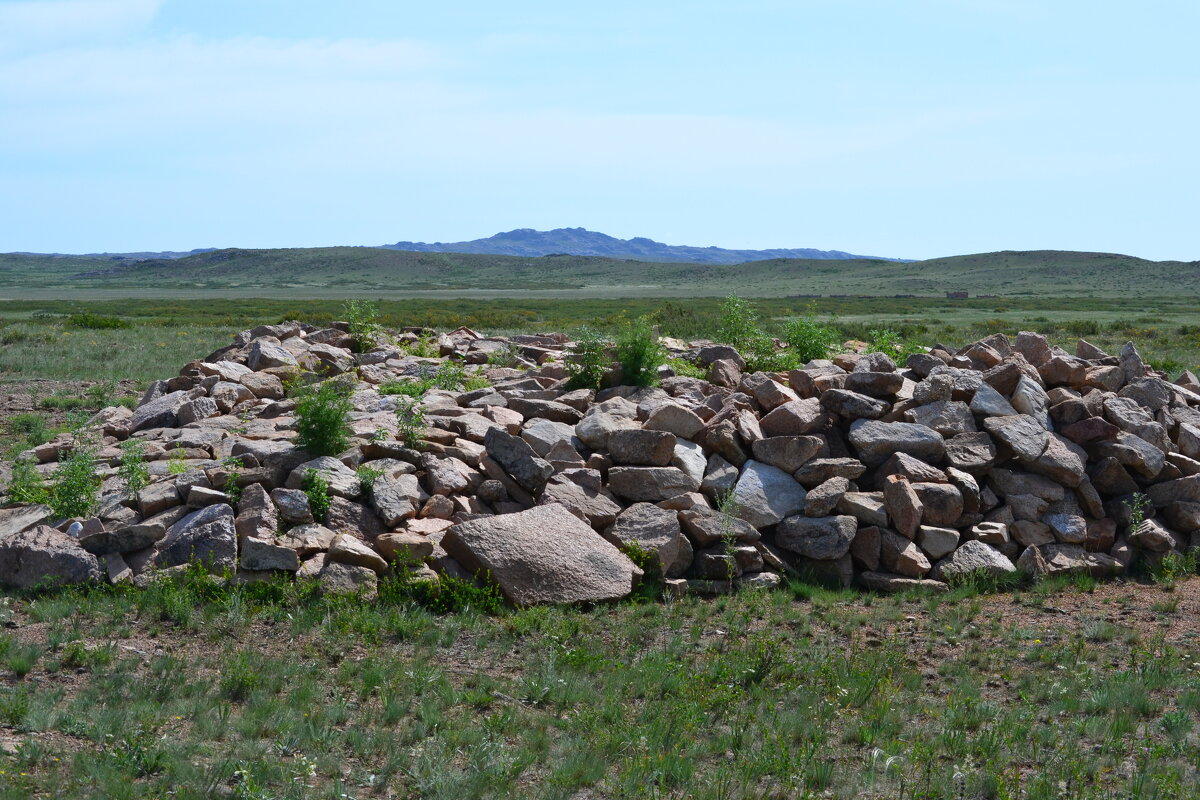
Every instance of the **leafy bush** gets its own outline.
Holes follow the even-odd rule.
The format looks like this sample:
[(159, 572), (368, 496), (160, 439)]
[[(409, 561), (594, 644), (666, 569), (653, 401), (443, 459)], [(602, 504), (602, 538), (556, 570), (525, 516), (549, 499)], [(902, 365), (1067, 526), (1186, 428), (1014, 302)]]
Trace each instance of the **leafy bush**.
[(383, 330), (378, 320), (378, 309), (375, 304), (365, 300), (351, 299), (346, 305), (344, 311), (350, 332), (352, 347), (356, 352), (365, 352), (374, 348), (377, 344)]
[(385, 474), (383, 470), (363, 465), (359, 467), (356, 471), (360, 486), (362, 490), (365, 494), (370, 494), (376, 481)]
[(406, 446), (413, 449), (418, 449), (422, 441), (422, 436), (426, 423), (423, 410), (416, 399), (409, 397), (398, 401), (396, 410), (399, 436)]
[(758, 315), (749, 303), (735, 294), (730, 294), (721, 305), (721, 319), (717, 334), (718, 340), (740, 350), (748, 349), (751, 343), (763, 336), (758, 325)]
[(48, 493), (41, 475), (37, 470), (34, 464), (30, 459), (20, 458), (13, 461), (11, 476), (7, 492), (8, 502), (15, 503), (45, 503), (48, 499)]
[(324, 522), (331, 504), (328, 481), (322, 477), (318, 471), (310, 468), (305, 473), (303, 485), (303, 489), (308, 499), (309, 507), (314, 519), (320, 522)]
[(55, 471), (48, 499), (48, 503), (56, 516), (65, 518), (70, 517), (86, 518), (92, 515), (98, 504), (99, 478), (95, 470), (93, 452), (88, 446), (78, 445), (73, 451), (59, 462), (59, 466)]
[(594, 330), (586, 328), (579, 331), (576, 337), (575, 343), (565, 361), (565, 367), (568, 377), (567, 388), (572, 389), (600, 389), (611, 367), (611, 360), (608, 354), (609, 342)]
[(890, 328), (873, 329), (868, 332), (870, 351), (884, 353), (897, 362), (901, 362), (909, 355), (921, 349), (913, 343), (906, 341), (900, 333)]
[(832, 350), (838, 346), (839, 334), (834, 328), (820, 325), (813, 316), (805, 316), (791, 321), (785, 326), (784, 339), (800, 365), (813, 360), (827, 358)]
[(666, 361), (667, 364), (677, 376), (704, 379), (707, 377), (706, 371), (692, 362), (682, 358), (677, 358)]
[(654, 331), (647, 318), (642, 317), (623, 329), (616, 342), (616, 356), (622, 367), (623, 381), (625, 385), (640, 386), (653, 386), (657, 381), (657, 368), (667, 360), (668, 353), (658, 342)]
[(384, 395), (403, 395), (418, 399), (424, 396), (427, 391), (432, 387), (432, 381), (427, 379), (417, 379), (413, 380), (391, 380), (379, 385), (377, 391)]
[(115, 317), (102, 315), (89, 312), (70, 314), (65, 322), (69, 325), (80, 328), (97, 330), (128, 329), (134, 326), (128, 321)]
[(135, 439), (129, 439), (121, 444), (121, 455), (118, 474), (127, 491), (131, 496), (136, 494), (149, 484), (150, 474), (145, 457), (145, 442)]
[(186, 462), (186, 454), (182, 449), (176, 448), (170, 451), (167, 461), (167, 467), (169, 475), (182, 475), (188, 471), (188, 466)]
[(353, 387), (347, 382), (331, 380), (322, 383), (313, 391), (307, 392), (298, 399), (295, 410), (296, 416), (297, 444), (310, 453), (319, 456), (332, 456), (345, 450), (349, 445), (348, 415), (352, 408), (350, 397)]

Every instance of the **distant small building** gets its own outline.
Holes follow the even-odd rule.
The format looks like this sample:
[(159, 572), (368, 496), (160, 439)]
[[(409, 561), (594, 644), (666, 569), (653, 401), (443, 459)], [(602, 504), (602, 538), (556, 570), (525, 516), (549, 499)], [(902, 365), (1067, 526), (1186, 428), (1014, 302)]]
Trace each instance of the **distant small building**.
[(969, 295), (968, 291), (954, 291), (952, 292), (946, 292), (946, 298), (952, 300), (968, 299)]

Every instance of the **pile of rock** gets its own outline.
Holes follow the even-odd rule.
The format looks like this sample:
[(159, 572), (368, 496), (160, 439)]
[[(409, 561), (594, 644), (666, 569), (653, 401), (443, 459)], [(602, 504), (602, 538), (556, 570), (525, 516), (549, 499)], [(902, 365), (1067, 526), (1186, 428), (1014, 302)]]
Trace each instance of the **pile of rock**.
[[(378, 578), (396, 569), (469, 578), (486, 572), (514, 604), (603, 601), (628, 595), (644, 575), (637, 563), (659, 572), (672, 592), (724, 593), (740, 586), (772, 587), (791, 569), (886, 591), (920, 584), (938, 588), (967, 572), (1120, 574), (1139, 556), (1152, 560), (1191, 546), (1200, 525), (1200, 386), (1189, 373), (1174, 384), (1146, 367), (1131, 343), (1116, 358), (1081, 340), (1073, 356), (1036, 334), (995, 335), (957, 351), (940, 345), (898, 366), (882, 353), (846, 353), (785, 374), (749, 373), (736, 349), (707, 342), (664, 342), (706, 372), (708, 380), (663, 373), (659, 387), (568, 391), (564, 366), (570, 346), (564, 335), (485, 337), (464, 328), (439, 337), (439, 358), (410, 356), (405, 344), (428, 332), (412, 328), (368, 352), (354, 352), (346, 324), (325, 329), (289, 322), (243, 331), (231, 345), (151, 386), (136, 409), (108, 408), (94, 418), (103, 488), (101, 508), (91, 520), (55, 520), (44, 506), (19, 506), (0, 511), (0, 583), (14, 586), (92, 580), (144, 582), (197, 560), (246, 581), (283, 573), (318, 579), (327, 592), (373, 592)], [(285, 396), (284, 383), (307, 373), (353, 380), (352, 448), (336, 457), (314, 457), (295, 446), (295, 401)], [(448, 359), (464, 363), (492, 384), (472, 391), (430, 390), (421, 401), (427, 426), (419, 450), (397, 441), (396, 398), (378, 390), (383, 383), (413, 379)], [(154, 482), (130, 496), (116, 474), (121, 441), (142, 440)], [(332, 498), (323, 519), (315, 520), (304, 485), (313, 470), (326, 480)], [(28, 453), (48, 473), (73, 442), (63, 436)], [(517, 367), (489, 367), (499, 353)]]

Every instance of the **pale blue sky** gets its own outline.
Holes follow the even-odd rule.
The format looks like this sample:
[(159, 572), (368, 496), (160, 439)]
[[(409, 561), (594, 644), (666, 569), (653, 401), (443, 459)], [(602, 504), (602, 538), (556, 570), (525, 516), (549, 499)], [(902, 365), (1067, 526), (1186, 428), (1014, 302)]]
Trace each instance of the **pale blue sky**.
[(1096, 0), (744, 0), (734, 2), (398, 2), (394, 0), (0, 0), (0, 250), (77, 252), (469, 240), (516, 227), (585, 227), (623, 237), (642, 235), (671, 243), (745, 248), (814, 247), (913, 258), (995, 250), (1051, 248), (1123, 252), (1158, 259), (1199, 260), (1200, 3)]

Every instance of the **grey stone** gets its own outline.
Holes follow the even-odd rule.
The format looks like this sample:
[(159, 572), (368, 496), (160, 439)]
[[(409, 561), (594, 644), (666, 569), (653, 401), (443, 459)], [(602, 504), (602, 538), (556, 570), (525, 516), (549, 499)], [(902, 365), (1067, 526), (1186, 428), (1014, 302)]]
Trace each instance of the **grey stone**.
[(807, 492), (789, 474), (769, 465), (752, 460), (746, 462), (733, 491), (733, 501), (736, 505), (736, 515), (758, 528), (775, 524), (787, 517), (803, 510)]
[(894, 453), (903, 452), (929, 463), (939, 463), (945, 454), (945, 444), (942, 436), (927, 426), (910, 423), (860, 420), (851, 425), (849, 439), (860, 459), (868, 466), (880, 466)]
[(519, 513), (476, 519), (456, 525), (447, 530), (442, 541), (442, 547), (472, 573), (486, 571), (509, 600), (519, 606), (553, 603), (595, 602), (618, 599), (629, 594), (642, 577), (642, 572), (618, 549), (560, 505), (550, 504)]
[(36, 525), (31, 528), (10, 533), (0, 538), (0, 584), (21, 590), (44, 585), (76, 584), (101, 580), (102, 574), (100, 564), (95, 555), (84, 550), (74, 538), (45, 525)]
[(636, 503), (620, 514), (609, 532), (604, 535), (606, 539), (621, 548), (635, 546), (653, 555), (661, 575), (668, 578), (682, 577), (691, 565), (693, 554), (692, 544), (683, 533), (676, 512), (662, 509), (648, 503)]
[(961, 577), (977, 572), (997, 576), (1015, 572), (1016, 568), (1010, 559), (990, 545), (976, 540), (970, 540), (963, 543), (950, 555), (940, 560), (934, 566), (930, 577), (936, 580), (949, 580)]
[(815, 560), (828, 560), (837, 559), (847, 554), (857, 531), (857, 520), (852, 516), (839, 515), (819, 518), (799, 516), (791, 516), (783, 520), (777, 528), (775, 539), (777, 546), (790, 551)]
[(169, 528), (164, 537), (156, 546), (157, 554), (155, 562), (158, 567), (165, 568), (184, 565), (194, 561), (204, 564), (210, 571), (218, 572), (224, 569), (235, 570), (237, 565), (237, 538), (233, 510), (229, 505), (221, 504), (206, 507), (184, 517)]

